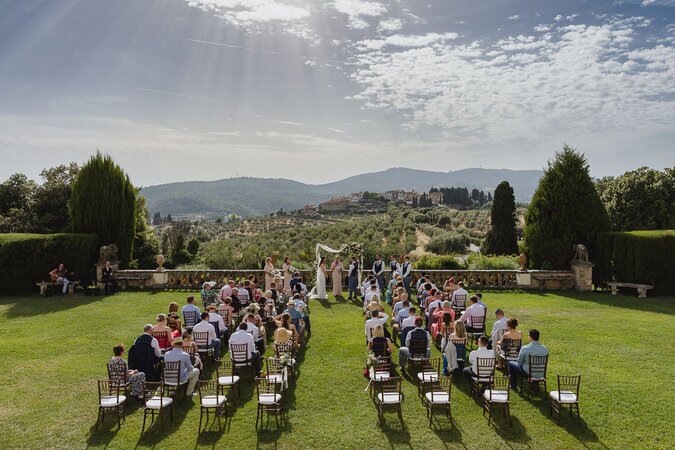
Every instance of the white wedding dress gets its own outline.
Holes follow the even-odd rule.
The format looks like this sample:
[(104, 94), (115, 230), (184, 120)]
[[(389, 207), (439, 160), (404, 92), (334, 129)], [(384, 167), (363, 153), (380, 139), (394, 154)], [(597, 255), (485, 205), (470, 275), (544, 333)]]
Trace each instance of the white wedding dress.
[(316, 290), (316, 298), (321, 299), (327, 299), (326, 284), (326, 278), (323, 271), (320, 267), (317, 269)]

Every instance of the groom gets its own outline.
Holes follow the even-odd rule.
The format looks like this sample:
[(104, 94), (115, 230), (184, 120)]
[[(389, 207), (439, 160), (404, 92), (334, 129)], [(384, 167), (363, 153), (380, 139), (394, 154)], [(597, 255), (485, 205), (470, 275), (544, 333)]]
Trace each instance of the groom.
[(359, 272), (358, 263), (356, 257), (352, 257), (351, 262), (348, 269), (348, 273), (349, 291), (348, 300), (358, 299), (358, 270)]
[(384, 263), (381, 258), (381, 255), (377, 254), (374, 261), (372, 270), (373, 274), (377, 280), (378, 285), (381, 292), (385, 291), (384, 290)]

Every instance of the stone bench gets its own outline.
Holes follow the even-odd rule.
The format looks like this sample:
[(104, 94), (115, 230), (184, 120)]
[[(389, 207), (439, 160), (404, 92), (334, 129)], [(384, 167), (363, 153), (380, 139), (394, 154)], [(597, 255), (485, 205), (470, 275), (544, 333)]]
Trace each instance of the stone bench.
[(611, 291), (612, 295), (616, 295), (618, 292), (618, 288), (623, 287), (636, 288), (638, 293), (638, 298), (646, 298), (647, 290), (655, 288), (651, 285), (634, 283), (618, 282), (607, 282), (607, 285), (610, 286)]
[[(36, 282), (36, 286), (40, 288), (40, 294), (43, 296), (51, 295), (50, 290), (52, 291), (58, 287), (58, 292), (62, 292), (63, 283), (51, 282), (42, 281), (37, 283)], [(81, 283), (78, 281), (70, 281), (68, 288), (68, 294), (73, 294), (76, 286)]]
[(144, 289), (147, 285), (148, 280), (151, 280), (153, 274), (145, 273), (137, 274), (129, 273), (121, 274), (115, 278), (118, 282), (118, 286), (121, 290), (125, 290), (130, 287), (134, 287)]
[(546, 289), (557, 290), (562, 289), (564, 282), (569, 282), (573, 279), (572, 274), (538, 274), (534, 273), (531, 277), (539, 282), (539, 289)]

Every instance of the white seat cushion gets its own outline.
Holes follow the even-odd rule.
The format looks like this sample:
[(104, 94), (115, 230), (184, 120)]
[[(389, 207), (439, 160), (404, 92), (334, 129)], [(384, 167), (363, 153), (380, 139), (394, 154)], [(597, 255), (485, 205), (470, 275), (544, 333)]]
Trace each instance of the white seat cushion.
[(425, 383), (428, 383), (433, 381), (437, 381), (439, 377), (437, 373), (435, 372), (419, 372), (417, 375), (419, 381), (421, 381)]
[(265, 393), (264, 394), (260, 394), (258, 398), (258, 403), (264, 405), (271, 405), (280, 402), (281, 398), (281, 394)]
[(401, 396), (397, 393), (380, 393), (376, 396), (380, 402), (384, 404), (396, 404), (401, 402)]
[(369, 371), (369, 376), (371, 381), (381, 381), (386, 380), (390, 378), (390, 373), (388, 372), (381, 371), (375, 372), (374, 368), (371, 367)]
[(508, 395), (507, 391), (499, 390), (491, 390), (487, 389), (483, 394), (486, 400), (490, 400), (490, 395), (492, 395), (491, 401), (495, 403), (508, 403)]
[(425, 394), (426, 399), (433, 404), (446, 404), (450, 402), (450, 397), (448, 393), (446, 392), (434, 392), (433, 395), (433, 400), (432, 398), (432, 394), (433, 393), (429, 392)]
[(218, 381), (219, 385), (224, 386), (234, 385), (235, 384), (239, 381), (240, 377), (235, 375), (233, 376), (223, 376), (218, 378)]
[[(164, 384), (170, 386), (178, 386), (178, 384), (174, 381), (164, 381)], [(189, 381), (186, 379), (184, 381), (180, 383), (181, 387), (184, 383), (185, 384)]]
[(275, 374), (269, 374), (267, 377), (268, 379), (277, 384), (281, 384), (285, 382), (283, 374), (277, 374), (279, 373)]
[(102, 407), (113, 407), (118, 406), (125, 402), (126, 398), (124, 395), (120, 395), (119, 397), (115, 396), (105, 396), (101, 398), (100, 405)]
[(569, 404), (578, 402), (576, 394), (568, 391), (564, 391), (560, 392), (560, 398), (558, 392), (559, 391), (551, 391), (550, 396), (551, 398), (562, 403)]
[(218, 406), (222, 406), (226, 401), (226, 397), (222, 395), (209, 395), (211, 396), (206, 396), (201, 399), (201, 406), (207, 408), (213, 408)]
[(473, 376), (472, 375), (472, 380), (475, 382), (484, 383), (488, 383), (491, 381), (490, 378), (486, 377), (480, 378)]
[(173, 399), (169, 397), (162, 397), (154, 396), (146, 402), (146, 408), (151, 409), (158, 410), (162, 407), (165, 407), (171, 405), (173, 401)]

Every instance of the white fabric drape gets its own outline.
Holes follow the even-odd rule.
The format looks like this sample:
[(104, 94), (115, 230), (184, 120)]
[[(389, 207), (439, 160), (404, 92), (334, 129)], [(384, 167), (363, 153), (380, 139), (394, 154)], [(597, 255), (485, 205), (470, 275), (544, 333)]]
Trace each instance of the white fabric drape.
[[(322, 250), (328, 253), (333, 254), (338, 254), (342, 252), (342, 249), (334, 249), (324, 244), (316, 243), (316, 251), (315, 255), (316, 259), (315, 264), (315, 270), (318, 270), (318, 266), (321, 258), (321, 252)], [(358, 282), (360, 287), (362, 281), (363, 259), (363, 255), (361, 252), (360, 259), (359, 264), (360, 264), (358, 272)]]

